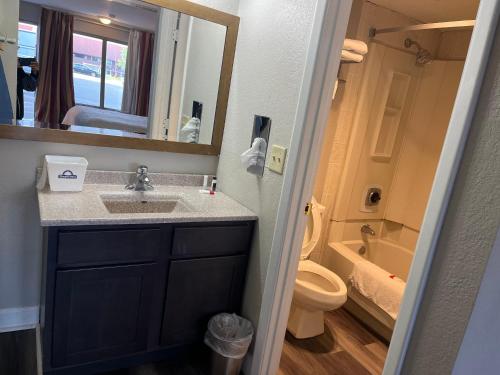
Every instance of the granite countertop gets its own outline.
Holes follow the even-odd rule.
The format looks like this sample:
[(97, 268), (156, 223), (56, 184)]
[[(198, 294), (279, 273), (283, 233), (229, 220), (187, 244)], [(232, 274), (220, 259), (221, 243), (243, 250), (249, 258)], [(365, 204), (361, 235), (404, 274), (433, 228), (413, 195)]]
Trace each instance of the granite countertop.
[[(113, 172), (87, 171), (83, 192), (52, 192), (47, 188), (38, 192), (38, 198), (41, 224), (43, 227), (54, 226), (81, 225), (132, 224), (170, 223), (181, 222), (198, 222), (257, 220), (257, 215), (222, 192), (217, 192), (213, 195), (199, 193), (204, 177), (196, 175), (185, 175), (149, 174), (150, 178), (155, 189), (147, 192), (138, 192), (127, 190), (123, 188), (133, 175), (129, 173)], [(111, 201), (128, 199), (139, 204), (144, 200), (149, 201), (179, 199), (178, 208), (169, 213), (110, 213), (106, 207), (101, 197)]]

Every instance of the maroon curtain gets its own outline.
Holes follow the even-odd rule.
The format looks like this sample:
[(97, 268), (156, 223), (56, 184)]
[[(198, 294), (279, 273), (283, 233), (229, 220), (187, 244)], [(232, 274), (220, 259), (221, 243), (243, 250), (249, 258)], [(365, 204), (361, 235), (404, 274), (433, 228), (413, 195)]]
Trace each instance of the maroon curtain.
[(38, 88), (35, 105), (35, 119), (40, 122), (47, 123), (60, 123), (69, 109), (75, 105), (73, 79), (73, 16), (57, 11), (42, 9), (40, 28), (40, 70)]
[(140, 32), (140, 40), (139, 44), (141, 53), (139, 57), (139, 68), (140, 76), (138, 82), (138, 96), (136, 114), (142, 116), (148, 116), (151, 79), (153, 59), (154, 39), (154, 34), (147, 32)]
[(153, 59), (154, 39), (154, 34), (147, 32), (132, 30), (129, 35), (128, 50), (123, 97), (122, 100), (122, 112), (128, 113), (141, 116), (148, 116), (151, 79)]

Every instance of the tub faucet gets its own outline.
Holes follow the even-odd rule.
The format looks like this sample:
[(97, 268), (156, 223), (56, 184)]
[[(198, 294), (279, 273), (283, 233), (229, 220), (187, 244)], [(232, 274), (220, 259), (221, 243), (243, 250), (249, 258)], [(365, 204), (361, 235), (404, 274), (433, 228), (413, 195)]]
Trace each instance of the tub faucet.
[(371, 227), (369, 224), (363, 224), (361, 228), (361, 233), (368, 234), (374, 236), (375, 236), (376, 233), (375, 232)]
[(148, 167), (143, 165), (138, 167), (136, 176), (134, 182), (130, 184), (126, 185), (126, 187), (125, 188), (129, 190), (142, 191), (142, 192), (154, 189), (148, 176)]

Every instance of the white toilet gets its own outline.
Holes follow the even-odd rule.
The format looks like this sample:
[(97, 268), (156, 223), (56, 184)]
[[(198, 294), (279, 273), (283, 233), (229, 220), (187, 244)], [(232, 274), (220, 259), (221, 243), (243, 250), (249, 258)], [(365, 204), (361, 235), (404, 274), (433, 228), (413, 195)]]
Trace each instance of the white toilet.
[(313, 196), (312, 201), (312, 211), (306, 232), (302, 249), (294, 291), (293, 300), (287, 326), (288, 331), (295, 337), (301, 339), (321, 335), (324, 331), (324, 312), (340, 308), (347, 300), (347, 288), (342, 279), (330, 270), (308, 259), (310, 255), (316, 247), (319, 241), (322, 227), (322, 214), (325, 208), (317, 203)]

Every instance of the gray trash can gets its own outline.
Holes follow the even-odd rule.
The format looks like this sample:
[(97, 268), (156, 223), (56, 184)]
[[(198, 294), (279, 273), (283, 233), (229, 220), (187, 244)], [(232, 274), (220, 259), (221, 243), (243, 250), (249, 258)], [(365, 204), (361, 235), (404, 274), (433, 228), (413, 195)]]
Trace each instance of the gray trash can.
[(253, 328), (251, 322), (235, 314), (229, 314), (223, 313), (215, 316), (210, 319), (204, 341), (206, 345), (212, 349), (211, 362), (211, 375), (239, 375), (243, 361), (253, 337)]

